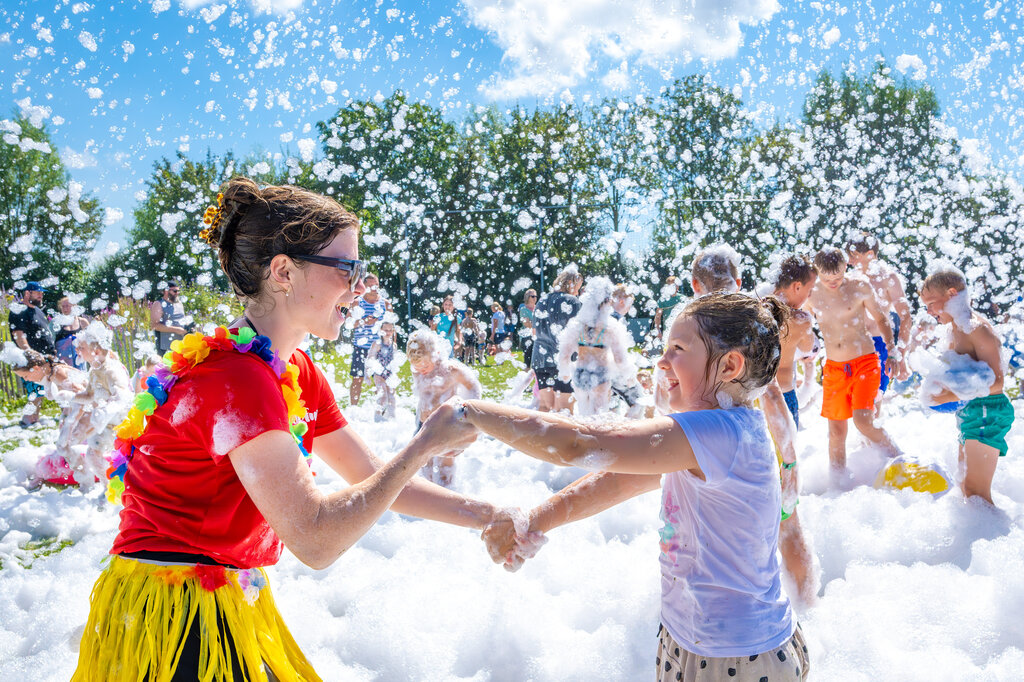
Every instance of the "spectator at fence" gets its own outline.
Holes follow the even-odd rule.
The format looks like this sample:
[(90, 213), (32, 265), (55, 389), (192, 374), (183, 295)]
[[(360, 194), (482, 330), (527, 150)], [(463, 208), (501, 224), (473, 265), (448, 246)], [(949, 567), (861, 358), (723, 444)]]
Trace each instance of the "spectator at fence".
[[(9, 323), (12, 337), (16, 345), (23, 350), (31, 349), (48, 356), (56, 355), (55, 338), (49, 322), (41, 307), (45, 288), (35, 281), (27, 283), (23, 292), (21, 304), (12, 303), (9, 316)], [(29, 399), (21, 423), (22, 427), (30, 426), (38, 421), (45, 387), (35, 382), (21, 379)]]
[(79, 315), (69, 297), (65, 296), (58, 301), (58, 312), (53, 321), (57, 327), (55, 341), (57, 356), (60, 361), (81, 370), (87, 369), (87, 364), (78, 355), (74, 346), (74, 341), (77, 333), (88, 326), (89, 320), (83, 316)]
[(150, 309), (150, 323), (155, 336), (156, 350), (162, 355), (169, 351), (173, 341), (182, 339), (187, 332), (185, 324), (185, 313), (183, 305), (178, 299), (180, 289), (178, 283), (172, 280), (167, 283), (161, 298), (151, 304)]

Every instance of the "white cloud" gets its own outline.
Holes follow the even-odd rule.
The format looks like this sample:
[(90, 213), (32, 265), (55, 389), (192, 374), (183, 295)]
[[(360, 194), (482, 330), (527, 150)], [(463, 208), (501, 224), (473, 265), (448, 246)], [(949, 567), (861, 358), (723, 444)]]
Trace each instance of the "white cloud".
[(104, 217), (103, 221), (106, 226), (112, 225), (118, 222), (124, 218), (124, 213), (121, 209), (113, 207), (107, 207), (104, 213)]
[[(487, 32), (504, 52), (503, 61), (509, 65), (510, 74), (498, 74), (481, 89), (491, 98), (511, 98), (528, 95), (552, 94), (575, 85), (606, 65), (613, 71), (625, 60), (655, 67), (700, 58), (719, 59), (734, 56), (742, 42), (741, 24), (755, 24), (770, 18), (780, 7), (776, 0), (635, 0), (557, 0), (461, 0), (473, 24)], [(621, 74), (609, 74), (612, 82), (621, 81)]]
[(915, 80), (924, 80), (927, 75), (927, 69), (922, 59), (916, 55), (906, 54), (902, 54), (896, 58), (895, 68), (902, 73), (907, 74), (909, 70), (914, 72), (910, 76)]
[(822, 39), (824, 47), (828, 48), (840, 39), (841, 33), (838, 27), (834, 27), (822, 34)]
[(76, 151), (67, 145), (61, 152), (61, 158), (67, 166), (74, 169), (78, 169), (91, 167), (95, 167), (99, 164), (96, 158), (87, 148), (81, 152)]

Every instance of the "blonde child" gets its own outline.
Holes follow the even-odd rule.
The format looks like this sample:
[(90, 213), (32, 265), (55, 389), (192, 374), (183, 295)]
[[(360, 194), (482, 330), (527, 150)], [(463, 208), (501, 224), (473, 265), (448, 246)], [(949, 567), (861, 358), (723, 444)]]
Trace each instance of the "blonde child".
[(133, 375), (131, 381), (132, 387), (136, 394), (147, 391), (147, 381), (150, 376), (154, 375), (162, 360), (160, 356), (156, 354), (149, 354)]
[(396, 406), (395, 389), (399, 383), (397, 371), (401, 362), (396, 358), (395, 331), (394, 321), (388, 318), (394, 313), (387, 313), (381, 325), (380, 336), (373, 344), (368, 352), (366, 364), (368, 374), (372, 377), (378, 393), (378, 403), (375, 413), (375, 422), (394, 419)]
[(947, 363), (949, 367), (944, 377), (925, 377), (926, 385), (930, 378), (939, 388), (930, 395), (933, 405), (957, 401), (964, 402), (956, 412), (959, 435), (959, 459), (962, 477), (961, 488), (965, 497), (978, 496), (992, 505), (991, 486), (999, 456), (1005, 456), (1008, 450), (1006, 436), (1014, 422), (1014, 410), (1003, 390), (1004, 372), (1001, 356), (1001, 341), (989, 320), (972, 309), (965, 275), (951, 266), (940, 266), (927, 276), (920, 288), (920, 299), (939, 324), (950, 324)]
[(71, 437), (74, 442), (86, 442), (87, 448), (82, 459), (72, 465), (76, 478), (82, 486), (90, 486), (94, 481), (103, 479), (107, 465), (107, 458), (114, 445), (116, 427), (124, 418), (131, 405), (134, 394), (129, 373), (111, 348), (114, 334), (101, 323), (96, 320), (76, 336), (76, 351), (90, 366), (86, 388), (75, 396), (72, 402), (82, 407), (78, 419), (72, 428)]
[[(457, 396), (470, 399), (478, 399), (482, 394), (482, 389), (475, 373), (465, 365), (449, 357), (448, 342), (426, 329), (419, 329), (410, 335), (407, 346), (407, 355), (412, 372), (414, 394), (417, 399), (417, 430), (438, 407), (451, 397)], [(445, 486), (451, 485), (454, 473), (454, 459), (461, 451), (453, 451), (431, 458), (422, 469), (423, 476), (433, 482)]]
[(669, 327), (664, 354), (657, 363), (664, 376), (658, 388), (673, 411), (669, 416), (610, 424), (577, 421), (563, 416), (469, 400), (449, 418), (452, 440), (474, 427), (536, 458), (563, 466), (583, 466), (597, 470), (564, 489), (530, 512), (528, 526), (484, 532), (492, 557), (497, 561), (515, 561), (520, 543), (536, 548), (537, 534), (589, 516), (646, 491), (662, 488), (661, 539), (662, 603), (657, 680), (805, 680), (809, 671), (807, 649), (782, 586), (778, 550), (781, 497), (777, 460), (762, 411), (753, 408), (753, 400), (775, 376), (780, 351), (779, 330), (787, 318), (788, 308), (772, 296), (762, 301), (743, 294), (715, 294), (690, 302)]
[[(587, 282), (584, 292), (580, 298), (580, 308), (576, 316), (570, 319), (558, 337), (559, 351), (557, 359), (561, 381), (571, 382), (579, 416), (594, 416), (607, 411), (611, 393), (612, 382), (621, 376), (632, 376), (636, 371), (627, 355), (630, 343), (628, 331), (620, 321), (612, 317), (613, 307), (612, 294), (615, 286), (606, 277), (592, 277)], [(575, 352), (577, 360), (571, 360)]]

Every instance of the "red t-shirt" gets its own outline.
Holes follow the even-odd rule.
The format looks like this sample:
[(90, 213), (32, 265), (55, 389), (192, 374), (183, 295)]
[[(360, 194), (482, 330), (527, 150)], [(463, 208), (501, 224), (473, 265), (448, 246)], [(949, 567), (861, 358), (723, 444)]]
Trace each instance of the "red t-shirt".
[[(279, 382), (268, 365), (253, 354), (213, 350), (206, 359), (177, 381), (164, 404), (148, 419), (146, 431), (136, 442), (137, 449), (127, 468), (119, 533), (111, 550), (112, 555), (140, 551), (176, 552), (205, 555), (221, 563), (246, 568), (276, 564), (283, 545), (241, 485), (227, 453), (264, 432), (288, 429), (286, 408)], [(306, 406), (308, 430), (302, 441), (307, 450), (312, 450), (313, 439), (347, 425), (324, 375), (304, 352), (296, 351), (289, 360), (298, 367), (301, 397)]]

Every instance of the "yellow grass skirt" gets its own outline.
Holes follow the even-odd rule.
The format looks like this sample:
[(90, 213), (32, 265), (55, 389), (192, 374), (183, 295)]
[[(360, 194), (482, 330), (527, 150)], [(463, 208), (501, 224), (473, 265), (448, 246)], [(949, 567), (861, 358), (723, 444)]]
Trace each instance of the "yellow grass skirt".
[[(238, 682), (232, 674), (232, 648), (246, 680), (267, 681), (265, 665), (279, 681), (320, 680), (289, 632), (277, 610), (263, 569), (235, 570), (217, 566), (159, 564), (112, 556), (95, 584), (90, 599), (90, 613), (81, 642), (79, 660), (72, 682), (171, 681), (184, 647), (186, 634), (194, 622), (200, 629), (200, 681)], [(230, 634), (231, 647), (220, 634), (224, 628)]]

